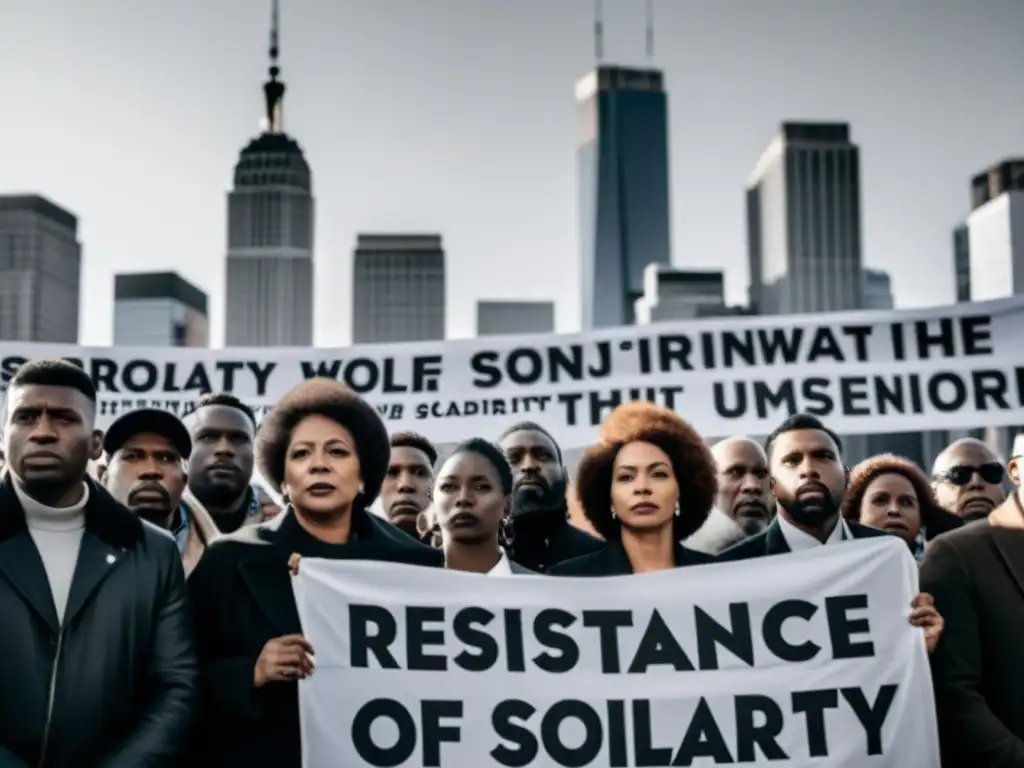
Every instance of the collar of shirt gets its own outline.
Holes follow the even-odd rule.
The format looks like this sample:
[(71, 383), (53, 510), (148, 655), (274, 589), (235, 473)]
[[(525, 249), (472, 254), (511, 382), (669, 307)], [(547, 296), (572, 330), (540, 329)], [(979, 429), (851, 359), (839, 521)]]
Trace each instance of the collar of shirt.
[(185, 503), (182, 502), (178, 504), (177, 513), (171, 523), (170, 532), (177, 542), (179, 553), (184, 553), (187, 548), (190, 529), (190, 511)]
[[(777, 518), (779, 527), (789, 548), (793, 552), (809, 549), (822, 544), (818, 539), (803, 531), (793, 524), (782, 514), (778, 514)], [(829, 545), (839, 543), (852, 537), (844, 520), (841, 516), (824, 544)]]
[(500, 559), (490, 571), (488, 571), (487, 576), (510, 576), (514, 575), (511, 568), (507, 554), (503, 550)]

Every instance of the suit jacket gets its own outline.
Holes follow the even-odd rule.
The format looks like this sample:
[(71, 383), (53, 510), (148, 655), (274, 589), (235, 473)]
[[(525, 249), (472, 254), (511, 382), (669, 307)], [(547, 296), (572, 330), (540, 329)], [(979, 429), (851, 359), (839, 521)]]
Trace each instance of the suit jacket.
[[(787, 554), (791, 552), (777, 518), (765, 530), (738, 543), (720, 553), (717, 557), (719, 562), (730, 562), (772, 555)], [(893, 535), (887, 532), (868, 527), (852, 521), (847, 520), (846, 525), (853, 539), (861, 539)]]
[(920, 573), (922, 591), (932, 594), (945, 622), (942, 636), (931, 658), (944, 768), (1016, 768), (1024, 765), (1024, 668), (1021, 664), (1021, 648), (1024, 643), (1024, 512), (1020, 511), (1017, 491), (985, 521), (973, 522), (930, 541)]
[(532, 570), (521, 565), (509, 557), (508, 561), (510, 569), (513, 575), (539, 575), (538, 572)]
[(537, 573), (546, 573), (556, 564), (603, 549), (605, 542), (574, 526), (561, 513), (545, 519), (540, 512), (536, 517), (519, 518), (513, 519), (512, 530), (514, 534), (508, 554), (526, 567)]
[(96, 483), (89, 481), (89, 500), (85, 509), (85, 524), (63, 622), (59, 621), (44, 565), (30, 532), (9, 472), (0, 478), (0, 766), (43, 766), (47, 768), (79, 768), (83, 766), (173, 766), (183, 754), (189, 734), (199, 682), (194, 643), (185, 599), (185, 581), (176, 544), (167, 532), (139, 519)]
[(351, 542), (344, 545), (327, 544), (306, 533), (290, 510), (265, 523), (244, 527), (210, 545), (187, 581), (197, 630), (199, 660), (202, 673), (201, 710), (196, 750), (187, 764), (191, 766), (273, 766), (277, 768), (299, 768), (301, 761), (297, 691), (297, 683), (270, 683), (257, 691), (253, 687), (254, 666), (265, 644), (273, 638), (302, 632), (287, 562), (294, 552), (306, 557), (377, 560), (435, 567), (443, 566), (442, 552), (428, 548), (382, 518), (364, 510), (353, 513)]
[[(574, 576), (587, 577), (633, 575), (634, 571), (621, 540), (613, 540), (598, 551), (562, 562), (552, 567), (551, 574), (558, 576)], [(685, 547), (677, 542), (674, 549), (676, 568), (715, 562), (715, 557)]]

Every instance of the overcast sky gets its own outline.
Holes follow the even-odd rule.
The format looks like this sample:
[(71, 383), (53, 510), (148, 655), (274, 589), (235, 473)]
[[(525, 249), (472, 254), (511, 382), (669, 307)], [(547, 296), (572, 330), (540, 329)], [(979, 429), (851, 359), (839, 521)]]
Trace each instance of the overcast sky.
[[(448, 251), (448, 335), (473, 334), (475, 301), (482, 298), (557, 298), (559, 330), (573, 330), (578, 325), (574, 82), (594, 64), (591, 0), (282, 0), (282, 52), (286, 129), (300, 141), (313, 168), (317, 211), (317, 345), (345, 345), (350, 337), (351, 253), (357, 231), (440, 231)], [(665, 69), (669, 91), (674, 261), (682, 266), (726, 268), (729, 299), (743, 302), (747, 283), (743, 194), (746, 177), (782, 119), (848, 120), (862, 152), (864, 263), (890, 270), (900, 307), (952, 301), (951, 229), (968, 213), (970, 175), (1005, 157), (1024, 153), (1019, 34), (1024, 27), (1024, 3), (1019, 0), (657, 0), (656, 64)], [(214, 342), (222, 340), (226, 196), (239, 149), (259, 131), (270, 0), (0, 0), (0, 192), (40, 192), (79, 215), (84, 264), (81, 341), (103, 345), (111, 341), (113, 273), (175, 268), (210, 294)], [(644, 3), (639, 0), (605, 0), (607, 61), (644, 64)]]

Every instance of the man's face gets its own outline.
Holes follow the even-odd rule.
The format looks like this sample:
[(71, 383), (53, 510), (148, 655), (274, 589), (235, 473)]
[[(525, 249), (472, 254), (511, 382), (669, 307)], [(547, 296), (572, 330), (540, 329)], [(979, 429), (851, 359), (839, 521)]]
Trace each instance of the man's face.
[(557, 447), (547, 435), (535, 430), (520, 430), (504, 437), (500, 446), (513, 469), (514, 483), (514, 494), (513, 514), (520, 513), (531, 508), (545, 508), (564, 504), (566, 486), (564, 469), (559, 460)]
[(161, 527), (169, 527), (186, 485), (186, 476), (183, 459), (177, 449), (164, 437), (154, 434), (140, 434), (131, 438), (111, 457), (104, 474), (104, 484), (113, 496), (139, 516)]
[(193, 449), (189, 464), (189, 487), (202, 504), (214, 508), (228, 507), (238, 501), (246, 491), (252, 478), (254, 460), (253, 451), (254, 426), (245, 414), (231, 406), (211, 405), (199, 409), (193, 414), (192, 435)]
[(417, 519), (430, 503), (431, 488), (433, 481), (433, 469), (427, 455), (420, 449), (409, 446), (396, 446), (391, 449), (389, 465), (380, 493), (381, 505), (389, 521), (411, 535), (418, 537)]
[(767, 527), (774, 515), (775, 501), (771, 493), (767, 460), (761, 447), (752, 441), (745, 439), (726, 440), (713, 448), (718, 473), (719, 489), (716, 504), (717, 508), (732, 518), (742, 529), (746, 535), (754, 535)]
[(73, 488), (83, 481), (90, 459), (98, 459), (101, 452), (101, 435), (94, 430), (95, 406), (85, 395), (74, 388), (44, 385), (25, 385), (12, 388), (8, 391), (7, 416), (3, 431), (3, 454), (7, 464), (29, 490), (54, 491)]
[(971, 441), (952, 445), (937, 460), (933, 477), (933, 487), (938, 503), (948, 511), (967, 520), (973, 520), (985, 517), (1006, 498), (1002, 483), (1004, 473), (1003, 468), (996, 455), (983, 443)]
[(771, 488), (778, 503), (793, 522), (811, 526), (820, 525), (837, 513), (846, 487), (846, 472), (836, 443), (827, 433), (814, 429), (788, 431), (778, 436), (771, 447)]

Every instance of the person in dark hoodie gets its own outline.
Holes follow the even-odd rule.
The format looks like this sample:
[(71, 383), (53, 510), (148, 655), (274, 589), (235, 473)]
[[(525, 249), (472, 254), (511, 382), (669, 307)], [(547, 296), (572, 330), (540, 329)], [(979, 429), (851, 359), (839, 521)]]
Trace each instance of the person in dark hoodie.
[(546, 572), (555, 564), (603, 549), (604, 542), (570, 524), (566, 494), (568, 477), (557, 442), (544, 428), (534, 422), (520, 422), (507, 429), (500, 437), (499, 444), (513, 470), (515, 480), (511, 516), (511, 543), (509, 554), (514, 561), (533, 571)]

